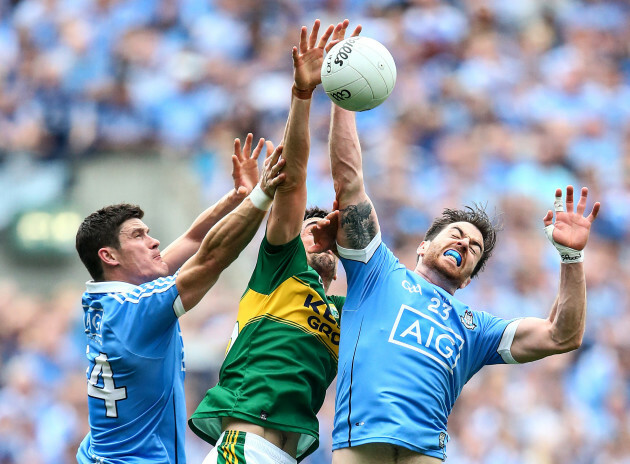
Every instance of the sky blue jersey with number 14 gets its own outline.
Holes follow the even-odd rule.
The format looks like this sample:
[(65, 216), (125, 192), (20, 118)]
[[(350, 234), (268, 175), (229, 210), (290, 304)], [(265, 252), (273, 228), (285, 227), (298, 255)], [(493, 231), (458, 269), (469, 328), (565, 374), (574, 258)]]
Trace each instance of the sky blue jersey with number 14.
[(485, 365), (505, 362), (498, 351), (505, 329), (511, 323), (484, 312), (474, 311), (441, 288), (430, 283), (419, 275), (403, 266), (387, 247), (380, 241), (380, 233), (365, 250), (339, 250), (348, 280), (348, 294), (342, 315), (333, 450), (370, 443), (389, 443), (442, 459), (446, 458), (447, 420), (456, 399), (467, 381)]
[(90, 431), (79, 447), (76, 460), (81, 464), (185, 463), (184, 440), (186, 413), (184, 398), (184, 380), (185, 372), (183, 346), (178, 318), (184, 311), (175, 283), (175, 275), (136, 286), (122, 282), (88, 282), (82, 301), (87, 342), (86, 354), (88, 365), (86, 372)]

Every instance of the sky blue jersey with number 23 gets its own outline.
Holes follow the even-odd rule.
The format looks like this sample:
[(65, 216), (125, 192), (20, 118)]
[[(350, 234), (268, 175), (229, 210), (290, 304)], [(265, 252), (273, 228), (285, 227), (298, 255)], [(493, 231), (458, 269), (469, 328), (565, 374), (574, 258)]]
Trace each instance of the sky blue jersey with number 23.
[(84, 322), (87, 339), (87, 385), (90, 431), (79, 447), (76, 460), (81, 464), (185, 463), (184, 440), (186, 413), (184, 398), (184, 380), (185, 372), (183, 346), (178, 319), (184, 312), (175, 283), (175, 275), (136, 286), (122, 282), (87, 282), (87, 290), (83, 296)]
[(367, 262), (357, 259), (361, 251), (350, 250), (340, 251), (348, 282), (348, 294), (342, 315), (333, 450), (368, 443), (389, 443), (442, 459), (446, 459), (447, 419), (465, 383), (484, 365), (504, 363), (498, 349), (505, 330), (511, 321), (501, 319), (484, 312), (474, 311), (441, 288), (432, 284), (404, 266), (380, 240), (380, 233), (369, 246), (376, 251)]

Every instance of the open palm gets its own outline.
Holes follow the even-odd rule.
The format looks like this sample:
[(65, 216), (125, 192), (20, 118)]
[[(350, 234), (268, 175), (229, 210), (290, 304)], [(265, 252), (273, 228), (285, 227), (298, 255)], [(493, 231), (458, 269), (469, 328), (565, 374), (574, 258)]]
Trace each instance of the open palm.
[(245, 194), (249, 194), (258, 182), (258, 159), (266, 139), (261, 138), (252, 153), (252, 148), (253, 134), (249, 133), (247, 136), (243, 147), (242, 148), (240, 138), (236, 138), (234, 142), (234, 153), (232, 156), (233, 169), (232, 170), (232, 175), (234, 182), (235, 190), (239, 191), (240, 186), (246, 189)]
[(315, 20), (310, 36), (307, 37), (307, 28), (302, 26), (299, 47), (293, 47), (292, 51), (294, 67), (294, 78), (295, 86), (301, 90), (311, 90), (321, 83), (321, 67), (323, 63), (325, 47), (328, 40), (335, 29), (331, 24), (324, 33), (317, 44), (317, 38), (320, 26), (320, 20)]
[[(577, 250), (581, 250), (585, 248), (589, 237), (591, 225), (596, 218), (600, 208), (600, 203), (596, 201), (590, 214), (586, 218), (584, 215), (588, 193), (587, 187), (582, 188), (580, 197), (575, 213), (574, 209), (573, 186), (567, 186), (566, 195), (565, 208), (562, 204), (562, 189), (556, 189), (556, 200), (554, 204), (556, 211), (556, 215), (553, 233), (553, 240), (559, 244)], [(549, 210), (543, 220), (547, 227), (553, 223), (553, 212)]]

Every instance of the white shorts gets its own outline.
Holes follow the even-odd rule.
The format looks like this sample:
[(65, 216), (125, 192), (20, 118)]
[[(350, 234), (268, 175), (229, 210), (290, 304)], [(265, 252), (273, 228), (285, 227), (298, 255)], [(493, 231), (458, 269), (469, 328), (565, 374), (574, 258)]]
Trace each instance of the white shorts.
[(242, 464), (297, 464), (297, 460), (292, 457), (287, 453), (263, 438), (255, 434), (237, 431), (228, 431), (222, 433), (218, 439), (217, 444), (206, 457), (202, 464), (231, 464), (235, 463)]

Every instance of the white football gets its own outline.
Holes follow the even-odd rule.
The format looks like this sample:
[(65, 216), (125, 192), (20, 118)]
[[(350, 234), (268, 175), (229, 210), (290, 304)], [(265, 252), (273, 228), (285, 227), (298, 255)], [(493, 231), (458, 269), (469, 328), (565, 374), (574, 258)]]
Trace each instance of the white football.
[(322, 66), (321, 75), (323, 88), (334, 103), (345, 109), (353, 111), (363, 111), (371, 109), (382, 103), (392, 92), (396, 79), (396, 67), (392, 56), (385, 46), (371, 38), (358, 36), (345, 39), (334, 46), (327, 55)]

